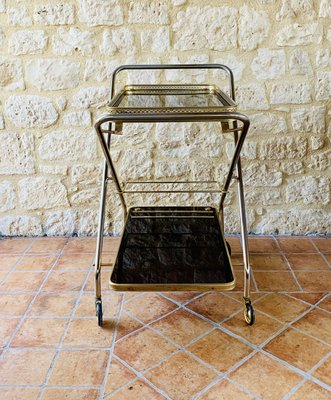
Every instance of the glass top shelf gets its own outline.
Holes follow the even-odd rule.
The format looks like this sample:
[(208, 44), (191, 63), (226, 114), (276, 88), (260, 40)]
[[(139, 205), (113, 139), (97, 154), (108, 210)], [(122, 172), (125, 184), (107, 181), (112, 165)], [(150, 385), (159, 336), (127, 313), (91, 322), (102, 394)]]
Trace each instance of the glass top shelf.
[(214, 85), (127, 85), (113, 98), (108, 105), (109, 112), (113, 114), (154, 114), (199, 113), (233, 112), (236, 111), (236, 104), (229, 96)]

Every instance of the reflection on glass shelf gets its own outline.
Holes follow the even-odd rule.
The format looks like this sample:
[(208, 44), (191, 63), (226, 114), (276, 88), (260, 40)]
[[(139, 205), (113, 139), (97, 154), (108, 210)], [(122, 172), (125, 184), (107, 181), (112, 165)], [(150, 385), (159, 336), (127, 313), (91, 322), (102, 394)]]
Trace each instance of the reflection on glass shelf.
[(112, 274), (111, 281), (118, 284), (198, 284), (228, 283), (234, 280), (228, 256), (225, 247), (216, 211), (215, 209), (202, 207), (143, 207), (139, 209), (131, 209), (126, 224), (119, 251)]
[(163, 107), (222, 107), (223, 105), (220, 99), (217, 95), (208, 93), (204, 94), (180, 94), (172, 95), (162, 94), (154, 95), (146, 94), (146, 95), (130, 93), (131, 94), (125, 94), (117, 106), (125, 108), (127, 107), (140, 108), (148, 108), (152, 107), (156, 108)]

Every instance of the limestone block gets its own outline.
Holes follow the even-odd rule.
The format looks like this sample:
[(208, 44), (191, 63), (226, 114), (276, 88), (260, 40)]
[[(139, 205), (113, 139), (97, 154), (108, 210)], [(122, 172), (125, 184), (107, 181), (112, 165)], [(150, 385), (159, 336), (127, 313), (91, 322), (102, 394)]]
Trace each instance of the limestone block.
[(186, 2), (186, 0), (172, 0), (172, 4), (175, 6), (180, 6), (185, 4)]
[(19, 190), (19, 197), (21, 206), (26, 209), (31, 210), (35, 210), (40, 208), (44, 208), (46, 209), (55, 207), (66, 206), (68, 205), (67, 192), (65, 187), (59, 179), (47, 177), (26, 177), (28, 178), (21, 179), (18, 184)]
[(287, 132), (287, 126), (285, 118), (281, 115), (268, 113), (260, 113), (258, 114), (254, 114), (249, 116), (251, 124), (249, 130), (249, 135), (258, 134), (278, 134)]
[(0, 56), (0, 87), (6, 90), (21, 90), (25, 89), (25, 86), (23, 78), (22, 62), (19, 59)]
[[(184, 11), (177, 12), (177, 20), (173, 26), (173, 31), (175, 32), (174, 41), (174, 47), (178, 50), (198, 50), (207, 49), (220, 51), (234, 49), (237, 45), (237, 9), (228, 6), (212, 7), (208, 6), (206, 7), (189, 7)], [(196, 29), (203, 24), (203, 29)]]
[(4, 118), (1, 114), (0, 117), (0, 130), (6, 129), (5, 128), (5, 123)]
[(91, 54), (97, 42), (96, 41), (93, 32), (87, 31), (83, 31), (78, 28), (73, 27), (68, 30), (64, 28), (60, 28), (57, 30), (57, 34), (52, 37), (52, 46), (54, 54), (63, 56), (67, 55), (71, 55), (78, 51), (85, 56)]
[(240, 108), (244, 110), (254, 109), (255, 110), (265, 110), (269, 109), (269, 106), (264, 87), (259, 84), (251, 83), (253, 84), (242, 84), (237, 86), (236, 95), (236, 101)]
[(328, 150), (321, 153), (311, 155), (311, 160), (309, 164), (309, 168), (313, 170), (324, 171), (331, 166), (331, 150)]
[(99, 201), (100, 194), (100, 190), (97, 188), (89, 188), (87, 189), (82, 189), (80, 190), (76, 193), (71, 196), (70, 204), (74, 205), (80, 205), (84, 204), (97, 205)]
[(78, 86), (80, 69), (80, 63), (62, 59), (33, 59), (26, 64), (26, 78), (29, 83), (39, 89), (39, 91), (58, 90), (69, 89)]
[(309, 76), (313, 75), (313, 70), (310, 61), (309, 56), (307, 52), (301, 49), (295, 49), (290, 57), (289, 66), (290, 73), (293, 75), (300, 75)]
[(310, 19), (314, 18), (316, 14), (315, 15), (313, 0), (282, 0), (280, 11), (276, 15), (276, 19), (280, 21), (287, 18), (299, 18)]
[(295, 110), (291, 114), (292, 127), (295, 131), (299, 132), (308, 133), (325, 133), (325, 122), (326, 106), (313, 106), (313, 107)]
[(76, 108), (81, 108), (86, 109), (90, 107), (94, 107), (98, 108), (102, 105), (106, 104), (109, 96), (109, 88), (100, 86), (98, 87), (88, 87), (80, 89), (73, 97), (72, 102), (72, 106)]
[[(237, 209), (234, 209), (230, 207), (226, 207), (224, 212), (225, 222), (225, 231), (229, 233), (240, 233), (241, 229), (239, 214)], [(247, 225), (249, 233), (251, 231), (256, 219), (254, 210), (249, 209), (251, 210), (247, 210)]]
[(170, 47), (170, 36), (168, 27), (162, 27), (156, 30), (145, 30), (141, 32), (141, 46), (142, 50), (152, 51), (154, 53), (161, 53), (169, 51)]
[(270, 104), (288, 104), (290, 103), (295, 104), (300, 104), (307, 103), (311, 102), (311, 88), (308, 82), (283, 82), (279, 83), (276, 83), (272, 85), (270, 96)]
[(293, 46), (315, 44), (320, 44), (322, 39), (322, 27), (317, 23), (305, 24), (301, 24), (295, 23), (286, 26), (279, 31), (277, 35), (277, 46)]
[(79, 185), (83, 186), (99, 184), (101, 183), (102, 175), (102, 170), (100, 165), (90, 165), (81, 164), (72, 166), (71, 176), (71, 180), (74, 185)]
[[(216, 61), (222, 64), (227, 65), (232, 71), (233, 72), (235, 81), (240, 81), (238, 80), (242, 79), (244, 68), (245, 70), (246, 64), (242, 61), (240, 61), (240, 59), (232, 54), (227, 55), (229, 56)], [(218, 78), (220, 74), (218, 70), (215, 74)], [(226, 74), (223, 74), (224, 78), (226, 78)], [(208, 59), (206, 62), (208, 63)]]
[(71, 210), (66, 210), (62, 211), (48, 212), (46, 214), (47, 219), (44, 226), (44, 230), (47, 236), (72, 236), (75, 230), (75, 223), (74, 212)]
[(0, 149), (0, 174), (33, 174), (35, 170), (34, 144), (33, 135), (29, 133), (18, 134), (13, 132), (1, 132)]
[(280, 167), (281, 171), (288, 175), (292, 175), (304, 173), (304, 166), (302, 162), (300, 161), (295, 160), (293, 161), (285, 161), (281, 163)]
[(68, 170), (67, 166), (63, 165), (43, 165), (41, 166), (40, 167), (40, 172), (44, 175), (61, 175), (66, 176), (67, 174), (67, 170)]
[(279, 78), (285, 74), (285, 70), (286, 58), (284, 50), (259, 49), (257, 57), (253, 59), (251, 66), (252, 71), (255, 77), (260, 80), (266, 80)]
[[(96, 210), (88, 209), (84, 209), (84, 210), (77, 213), (76, 218), (77, 232), (78, 236), (86, 236), (86, 235), (90, 236), (94, 236), (97, 234), (98, 222), (98, 211)], [(106, 222), (105, 226), (106, 224), (107, 226), (107, 220)]]
[(112, 73), (120, 64), (116, 61), (103, 61), (99, 59), (91, 59), (86, 60), (84, 75), (84, 81), (108, 82), (110, 81)]
[(19, 216), (16, 215), (12, 216), (6, 216), (0, 219), (0, 234), (6, 236), (39, 236), (43, 234), (42, 226), (41, 221), (39, 217), (27, 216), (23, 216), (25, 215)]
[(0, 0), (0, 12), (2, 13), (6, 11), (6, 0)]
[(0, 200), (1, 198), (0, 207), (0, 212), (4, 212), (15, 208), (16, 198), (16, 196), (15, 189), (13, 185), (10, 181), (3, 181), (1, 182), (0, 183)]
[(56, 96), (55, 103), (57, 107), (60, 111), (64, 111), (67, 105), (67, 100), (66, 98), (62, 96), (58, 96), (57, 98)]
[(280, 190), (276, 190), (272, 191), (269, 188), (268, 191), (264, 191), (260, 192), (256, 190), (252, 191), (246, 191), (245, 196), (245, 200), (248, 205), (259, 206), (264, 206), (277, 205), (282, 204), (283, 201), (281, 197), (281, 193)]
[(170, 161), (172, 162), (164, 161), (160, 161), (156, 162), (155, 169), (155, 174), (157, 178), (174, 178), (186, 176), (190, 173), (191, 168), (189, 162), (185, 160), (180, 160), (182, 161)]
[(200, 157), (220, 157), (222, 154), (222, 138), (219, 130), (216, 124), (211, 124), (207, 125), (202, 123), (196, 123), (192, 125), (192, 129), (188, 130), (186, 126), (185, 131), (185, 142), (186, 146), (189, 151), (189, 156)]
[(195, 161), (193, 164), (192, 171), (193, 175), (193, 179), (197, 181), (214, 181), (215, 179), (215, 169), (213, 165), (209, 162), (199, 161)]
[[(145, 145), (147, 137), (152, 135), (154, 131), (154, 127), (153, 124), (147, 123), (132, 123), (128, 124), (123, 124), (123, 136), (118, 136), (119, 139), (122, 139), (123, 144), (125, 143), (128, 145), (137, 145), (141, 143)], [(158, 124), (164, 126), (170, 124)]]
[(123, 11), (120, 0), (78, 0), (79, 9), (78, 11), (79, 21), (85, 23), (90, 26), (109, 25), (111, 26), (122, 25), (124, 20)]
[(39, 24), (48, 25), (58, 25), (75, 24), (75, 10), (73, 4), (60, 3), (58, 4), (39, 4), (34, 7), (34, 12), (33, 17), (35, 22)]
[(57, 160), (55, 161), (64, 160), (69, 162), (81, 160), (89, 160), (95, 157), (96, 153), (96, 137), (95, 132), (83, 132), (80, 130), (67, 130), (63, 131), (54, 131), (47, 134), (42, 140), (39, 147), (39, 152), (41, 159), (50, 161)]
[(159, 148), (173, 148), (180, 147), (184, 143), (185, 139), (185, 133), (183, 124), (173, 123), (169, 123), (165, 124), (157, 124), (156, 129), (156, 138)]
[(34, 54), (43, 53), (47, 46), (48, 41), (48, 37), (44, 30), (20, 30), (15, 32), (9, 37), (8, 44), (8, 52), (14, 55)]
[(64, 114), (63, 119), (64, 125), (71, 126), (90, 126), (91, 124), (91, 114), (88, 110), (84, 110), (82, 111), (76, 111), (68, 112)]
[(167, 2), (163, 1), (153, 2), (154, 1), (142, 3), (144, 2), (134, 1), (129, 4), (129, 23), (150, 24), (155, 24), (160, 25), (169, 23), (168, 6)]
[(323, 148), (325, 143), (324, 141), (324, 137), (321, 135), (317, 136), (311, 136), (311, 149), (314, 150), (322, 149)]
[(127, 55), (131, 55), (136, 52), (136, 48), (134, 43), (135, 35), (133, 29), (123, 28), (114, 29), (110, 30), (108, 29), (103, 32), (103, 36), (102, 43), (100, 46), (100, 51), (102, 54), (113, 55), (117, 52)]
[(8, 25), (15, 26), (31, 26), (32, 24), (32, 18), (30, 17), (28, 9), (25, 7), (15, 8), (11, 7), (7, 9), (7, 17)]
[[(252, 160), (256, 159), (257, 153), (257, 143), (255, 142), (249, 141), (245, 141), (241, 152), (241, 156), (243, 159), (247, 159)], [(226, 153), (229, 160), (232, 160), (233, 154), (234, 154), (235, 146), (233, 141), (226, 143)]]
[(330, 0), (321, 0), (320, 4), (319, 13), (319, 17), (322, 18), (330, 18), (331, 16), (331, 4)]
[(315, 89), (316, 96), (316, 100), (325, 100), (329, 101), (331, 97), (331, 71), (321, 71), (317, 72), (317, 79)]
[(257, 11), (251, 8), (246, 5), (240, 8), (239, 31), (239, 41), (240, 47), (244, 50), (253, 50), (257, 48), (259, 44), (261, 44), (268, 35), (270, 27), (270, 23), (266, 12), (262, 11)]
[[(189, 84), (196, 83), (205, 83), (207, 75), (206, 70), (179, 70), (173, 69), (175, 70), (165, 70), (165, 76), (167, 81), (172, 81), (176, 83), (180, 83), (184, 84), (185, 83)], [(195, 64), (209, 63), (209, 56), (205, 54), (196, 54), (191, 56), (185, 60), (186, 63)], [(171, 57), (169, 60), (170, 63), (177, 64), (181, 62), (178, 57)], [(220, 79), (222, 71), (214, 74), (216, 74), (217, 79)]]
[(260, 149), (260, 158), (264, 160), (270, 160), (293, 159), (302, 159), (306, 155), (307, 151), (307, 139), (300, 137), (284, 137), (280, 138), (275, 138), (267, 140), (261, 142)]
[(318, 233), (328, 233), (331, 229), (331, 215), (325, 211), (321, 210), (311, 209), (307, 210), (298, 208), (293, 208), (288, 210), (268, 210), (256, 227), (257, 232), (261, 232), (261, 234), (289, 234), (298, 235)]
[(45, 128), (54, 124), (58, 118), (58, 114), (49, 98), (35, 95), (13, 95), (8, 98), (5, 104), (5, 111), (8, 118), (15, 125), (22, 128)]
[(330, 183), (328, 179), (324, 177), (318, 177), (307, 176), (299, 178), (291, 179), (288, 181), (285, 193), (286, 195), (286, 203), (300, 202), (301, 201), (305, 204), (321, 204), (325, 205), (329, 203), (330, 199)]
[(125, 180), (133, 180), (141, 178), (146, 178), (148, 179), (152, 177), (152, 154), (150, 150), (142, 149), (136, 150), (130, 149), (126, 151), (125, 150), (121, 164), (120, 172), (120, 176)]
[(260, 164), (252, 164), (246, 167), (245, 167), (243, 172), (244, 180), (245, 184), (249, 186), (258, 187), (265, 187), (263, 186), (272, 187), (276, 187), (281, 185), (282, 181), (282, 173), (274, 170), (270, 170), (266, 165)]
[(316, 55), (316, 66), (320, 68), (323, 68), (331, 66), (331, 53), (330, 49), (326, 48), (321, 49), (317, 50)]

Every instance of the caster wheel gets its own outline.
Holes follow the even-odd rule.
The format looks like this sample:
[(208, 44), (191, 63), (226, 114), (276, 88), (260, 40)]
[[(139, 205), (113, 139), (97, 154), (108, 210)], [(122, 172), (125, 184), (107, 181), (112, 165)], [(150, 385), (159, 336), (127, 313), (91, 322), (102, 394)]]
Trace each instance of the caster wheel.
[(251, 303), (250, 302), (246, 302), (244, 306), (244, 316), (245, 320), (248, 325), (253, 325), (255, 321), (255, 318), (254, 309)]
[(102, 308), (102, 304), (103, 303), (99, 302), (97, 303), (96, 304), (96, 313), (98, 321), (98, 326), (102, 327), (103, 323), (103, 317)]
[(231, 256), (231, 248), (230, 244), (226, 241), (226, 245), (230, 256)]

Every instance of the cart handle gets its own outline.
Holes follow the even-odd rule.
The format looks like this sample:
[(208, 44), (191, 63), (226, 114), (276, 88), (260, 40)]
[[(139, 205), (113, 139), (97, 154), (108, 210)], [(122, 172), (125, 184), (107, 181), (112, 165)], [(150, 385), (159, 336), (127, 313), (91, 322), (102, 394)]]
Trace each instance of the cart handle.
[(229, 82), (230, 95), (233, 101), (235, 101), (234, 78), (232, 70), (228, 66), (221, 64), (148, 64), (132, 65), (128, 64), (126, 65), (122, 65), (116, 68), (113, 73), (111, 77), (111, 100), (114, 96), (115, 90), (115, 83), (116, 77), (118, 73), (124, 70), (155, 70), (184, 69), (220, 69), (224, 71), (228, 74)]

